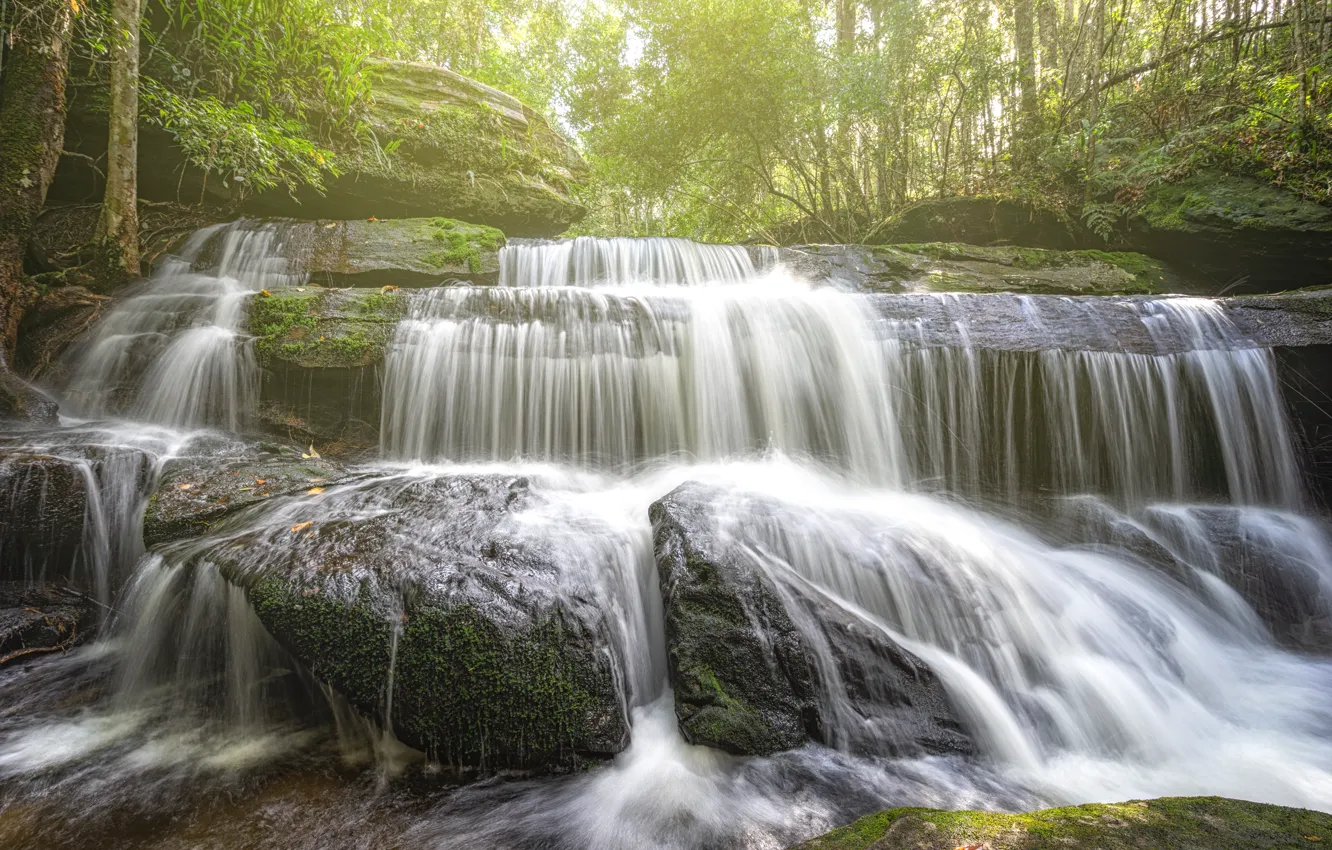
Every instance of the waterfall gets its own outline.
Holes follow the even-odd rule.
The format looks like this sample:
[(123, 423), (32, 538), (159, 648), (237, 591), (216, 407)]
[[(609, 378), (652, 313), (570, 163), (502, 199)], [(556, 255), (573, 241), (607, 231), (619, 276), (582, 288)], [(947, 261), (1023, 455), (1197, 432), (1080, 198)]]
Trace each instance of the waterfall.
[[(660, 239), (515, 240), (502, 250), (500, 286), (451, 285), (415, 292), (385, 356), (379, 460), (357, 465), (346, 479), (270, 498), (193, 539), (139, 551), (133, 518), (165, 457), (228, 453), (233, 447), (157, 427), (245, 429), (254, 419), (256, 371), (243, 328), (245, 298), (261, 289), (302, 283), (284, 225), (241, 223), (202, 231), (95, 330), (74, 361), (69, 396), (80, 416), (125, 417), (158, 440), (136, 473), (128, 460), (78, 455), (100, 498), (89, 503), (87, 558), (122, 564), (99, 578), (119, 616), (100, 644), (0, 688), (22, 707), (0, 715), (0, 802), (51, 797), (109, 820), (127, 810), (151, 819), (222, 793), (268, 805), (246, 782), (278, 788), (274, 811), (308, 811), (304, 842), (495, 848), (776, 848), (873, 809), (903, 804), (1003, 808), (1172, 794), (1224, 794), (1326, 809), (1332, 793), (1332, 664), (1306, 650), (1332, 632), (1332, 534), (1306, 500), (1272, 353), (1240, 334), (1218, 302), (1193, 298), (1063, 298), (933, 294), (870, 297), (811, 283), (780, 264), (775, 250)], [(432, 796), (376, 776), (373, 796), (323, 761), (338, 746), (394, 751), (400, 675), (419, 599), (476, 582), (517, 617), (516, 598), (554, 600), (613, 668), (615, 707), (631, 720), (629, 748), (608, 764), (576, 776), (477, 785)], [(724, 560), (770, 585), (791, 629), (765, 640), (801, 640), (821, 725), (817, 743), (766, 758), (738, 758), (684, 742), (670, 688), (676, 663), (648, 508), (691, 481), (708, 494), (702, 527)], [(282, 569), (368, 605), (367, 621), (389, 634), (387, 683), (375, 682), (379, 730), (366, 733), (346, 698), (321, 687), (266, 630), (242, 587)], [(901, 647), (933, 672), (977, 754), (903, 757), (892, 720), (848, 698), (845, 680), (882, 659), (841, 656), (829, 634), (848, 625)], [(133, 473), (149, 484), (117, 491)]]
[(241, 222), (202, 229), (189, 238), (177, 256), (168, 256), (141, 289), (115, 307), (73, 359), (65, 409), (79, 417), (124, 416), (134, 420), (176, 427), (218, 427), (233, 431), (243, 430), (253, 421), (257, 398), (257, 369), (243, 326), (247, 298), (260, 290), (303, 283), (306, 275), (294, 271), (283, 253), (284, 225)]

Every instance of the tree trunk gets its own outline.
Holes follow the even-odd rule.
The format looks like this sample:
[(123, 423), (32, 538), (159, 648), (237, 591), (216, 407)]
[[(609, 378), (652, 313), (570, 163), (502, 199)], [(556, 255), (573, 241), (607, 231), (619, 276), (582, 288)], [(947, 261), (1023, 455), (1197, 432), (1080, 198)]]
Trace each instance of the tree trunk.
[(1040, 50), (1040, 62), (1041, 92), (1048, 92), (1055, 83), (1055, 75), (1059, 66), (1059, 43), (1057, 10), (1054, 0), (1039, 0), (1037, 10)]
[(1105, 0), (1096, 0), (1093, 7), (1094, 25), (1094, 33), (1092, 45), (1091, 100), (1088, 117), (1088, 132), (1085, 168), (1084, 205), (1092, 200), (1092, 182), (1096, 168), (1097, 142), (1097, 127), (1100, 119), (1101, 79), (1104, 44), (1105, 12)]
[(55, 418), (55, 403), (16, 377), (10, 368), (17, 339), (18, 326), (32, 291), (23, 281), (23, 260), (33, 225), (42, 208), (64, 144), (65, 98), (73, 7), (67, 0), (43, 0), (9, 32), (9, 49), (0, 79), (0, 414), (47, 420)]
[(108, 286), (116, 286), (139, 277), (137, 194), (138, 88), (140, 0), (113, 0), (111, 34), (110, 109), (107, 184), (95, 239), (98, 244), (99, 264), (94, 273)]
[(1016, 130), (1016, 161), (1021, 166), (1031, 165), (1035, 158), (1034, 145), (1039, 133), (1039, 98), (1036, 74), (1035, 39), (1035, 17), (1033, 0), (1016, 0), (1014, 8), (1015, 46), (1020, 94), (1019, 103), (1020, 116)]

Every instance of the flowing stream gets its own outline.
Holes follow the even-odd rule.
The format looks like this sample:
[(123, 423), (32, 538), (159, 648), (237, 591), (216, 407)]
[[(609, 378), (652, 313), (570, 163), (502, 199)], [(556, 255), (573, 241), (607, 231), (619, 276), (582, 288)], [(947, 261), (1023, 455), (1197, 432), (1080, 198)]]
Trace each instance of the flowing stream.
[[(1289, 648), (1328, 623), (1316, 605), (1286, 633), (1263, 601), (1332, 594), (1332, 538), (1307, 503), (1271, 353), (1242, 338), (1215, 302), (1190, 298), (1116, 300), (1158, 345), (1158, 353), (1065, 349), (998, 351), (968, 344), (965, 296), (918, 296), (933, 309), (956, 310), (945, 345), (906, 307), (800, 280), (770, 251), (660, 239), (515, 242), (502, 250), (500, 286), (443, 286), (414, 293), (384, 363), (380, 458), (318, 494), (280, 497), (201, 537), (142, 551), (138, 519), (163, 467), (179, 459), (235, 455), (254, 424), (259, 372), (244, 330), (245, 300), (256, 291), (306, 283), (279, 226), (242, 223), (199, 232), (157, 276), (110, 314), (73, 356), (64, 409), (80, 416), (52, 434), (6, 434), (6, 444), (79, 458), (95, 490), (73, 570), (88, 573), (111, 619), (97, 643), (58, 659), (0, 671), (0, 828), (18, 845), (112, 847), (779, 848), (889, 805), (1026, 809), (1046, 804), (1209, 793), (1332, 810), (1332, 660)], [(348, 576), (348, 582), (428, 581), (466, 522), (443, 501), (393, 513), (402, 492), (464, 474), (522, 477), (533, 495), (502, 526), (505, 542), (560, 566), (550, 590), (609, 623), (604, 641), (631, 729), (629, 747), (609, 763), (570, 777), (497, 779), (458, 788), (311, 678), (265, 631), (245, 597), (208, 559), (214, 548), (250, 540), (245, 568), (262, 569), (297, 550), (299, 524), (387, 517), (381, 542), (398, 574)], [(688, 481), (706, 486), (710, 534), (777, 588), (818, 669), (826, 742), (764, 758), (740, 758), (686, 743), (675, 724), (649, 505)], [(840, 665), (809, 610), (826, 610), (889, 637), (933, 668), (977, 752), (973, 755), (900, 755), (892, 721), (851, 705), (837, 686)], [(1030, 334), (1059, 319), (1024, 301)], [(1256, 597), (1235, 590), (1239, 568), (1264, 587)]]

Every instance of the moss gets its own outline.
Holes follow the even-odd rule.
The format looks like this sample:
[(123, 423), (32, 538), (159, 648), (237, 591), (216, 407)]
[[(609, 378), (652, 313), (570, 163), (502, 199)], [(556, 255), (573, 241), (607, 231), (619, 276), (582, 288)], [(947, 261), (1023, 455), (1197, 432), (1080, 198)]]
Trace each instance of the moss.
[(284, 289), (253, 296), (248, 327), (256, 339), (255, 350), (262, 364), (268, 365), (277, 360), (315, 368), (350, 368), (370, 365), (381, 360), (399, 319), (406, 314), (407, 297), (399, 293), (364, 290), (334, 290), (307, 287)]
[(286, 580), (270, 574), (251, 583), (247, 591), (255, 611), (270, 633), (307, 663), (313, 675), (343, 695), (362, 712), (372, 714), (379, 710), (384, 698), (390, 659), (392, 628), (387, 616), (364, 598), (351, 602), (337, 601), (312, 588), (308, 593)]
[(436, 242), (443, 243), (444, 247), (421, 257), (424, 262), (437, 268), (446, 268), (450, 266), (465, 266), (471, 274), (479, 274), (482, 270), (482, 251), (496, 252), (504, 242), (503, 233), (497, 229), (475, 225), (444, 218), (434, 218), (430, 223), (436, 228), (430, 237)]
[(1000, 814), (986, 812), (899, 808), (871, 815), (799, 846), (797, 850), (913, 850), (948, 849), (982, 843), (993, 850), (1127, 850), (1146, 847), (1176, 850), (1232, 850), (1236, 848), (1283, 850), (1314, 847), (1332, 839), (1332, 815), (1303, 810), (1211, 797), (1207, 798), (1170, 798), (1114, 804), (1097, 804), (1050, 809), (1027, 814)]
[(609, 686), (608, 677), (599, 685), (588, 673), (589, 656), (569, 652), (569, 645), (578, 642), (562, 619), (550, 617), (509, 635), (470, 603), (444, 608), (427, 607), (410, 616), (402, 638), (395, 681), (395, 727), (445, 764), (472, 765), (486, 771), (507, 767), (546, 764), (573, 766), (575, 743), (589, 738), (588, 710), (602, 701), (593, 692)]
[(942, 292), (1017, 292), (1035, 294), (1079, 294), (1124, 295), (1150, 294), (1176, 285), (1178, 281), (1160, 262), (1139, 254), (1088, 250), (1063, 251), (1010, 246), (977, 246), (959, 243), (902, 243), (874, 248), (875, 257), (887, 267), (887, 277)]
[(1140, 216), (1149, 227), (1161, 230), (1195, 232), (1213, 229), (1258, 231), (1262, 233), (1281, 231), (1332, 232), (1332, 210), (1302, 198), (1295, 193), (1259, 180), (1206, 171), (1180, 182), (1151, 187)]

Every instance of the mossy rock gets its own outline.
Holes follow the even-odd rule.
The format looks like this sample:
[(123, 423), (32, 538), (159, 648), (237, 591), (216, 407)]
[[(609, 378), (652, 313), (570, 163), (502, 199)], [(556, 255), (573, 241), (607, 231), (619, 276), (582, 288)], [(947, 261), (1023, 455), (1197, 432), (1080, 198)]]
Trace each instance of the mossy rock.
[[(761, 569), (746, 557), (747, 548), (720, 532), (714, 517), (731, 514), (724, 492), (687, 482), (650, 507), (664, 608), (670, 682), (674, 692), (676, 714), (686, 740), (743, 755), (765, 755), (828, 738), (818, 673), (811, 658), (811, 637), (797, 628), (787, 604), (802, 605), (800, 620), (819, 623), (818, 643), (827, 644), (840, 669), (839, 696), (893, 734), (872, 733), (867, 737), (842, 730), (848, 737), (836, 743), (858, 751), (895, 755), (970, 751), (972, 745), (960, 729), (937, 678), (922, 661), (887, 639), (880, 630), (867, 627), (834, 607), (808, 597), (788, 602)], [(765, 505), (746, 501), (744, 513), (759, 522)]]
[(561, 588), (562, 566), (506, 538), (500, 528), (507, 514), (530, 498), (526, 480), (495, 476), (401, 477), (359, 483), (312, 498), (295, 498), (239, 519), (222, 542), (205, 555), (227, 579), (245, 588), (263, 624), (320, 680), (339, 693), (360, 713), (390, 724), (397, 737), (465, 778), (503, 770), (564, 771), (617, 753), (628, 740), (626, 717), (606, 638), (604, 612), (575, 606)]
[(335, 285), (372, 286), (433, 286), (447, 279), (484, 284), (498, 283), (498, 253), (505, 241), (504, 233), (494, 228), (441, 217), (381, 220), (357, 220), (314, 223), (309, 268), (313, 278)]
[(1009, 246), (984, 247), (958, 243), (903, 243), (874, 248), (875, 256), (888, 267), (890, 281), (894, 272), (902, 288), (946, 292), (1010, 292), (1022, 294), (1090, 295), (1139, 295), (1180, 290), (1181, 282), (1164, 264), (1141, 254), (1092, 250), (1063, 251)]
[(331, 289), (315, 286), (281, 288), (256, 294), (250, 303), (249, 330), (255, 338), (255, 350), (262, 366), (281, 361), (305, 368), (339, 368), (362, 367), (380, 363), (398, 322), (407, 312), (408, 296), (391, 289), (380, 291), (352, 289)]
[(1332, 814), (1215, 797), (1169, 798), (1113, 804), (1096, 804), (1050, 809), (1027, 814), (1000, 814), (987, 812), (900, 808), (874, 814), (797, 846), (795, 850), (949, 850), (965, 847), (981, 847), (987, 850), (1141, 850), (1145, 848), (1176, 850), (1306, 850), (1332, 842)]
[[(555, 237), (586, 216), (588, 210), (575, 199), (575, 188), (587, 178), (587, 166), (575, 149), (545, 118), (510, 95), (435, 65), (369, 58), (363, 73), (371, 88), (366, 120), (377, 141), (376, 149), (338, 155), (339, 176), (325, 175), (323, 192), (307, 187), (291, 192), (281, 187), (238, 200), (237, 184), (188, 165), (170, 132), (141, 121), (139, 140), (141, 161), (155, 166), (139, 171), (140, 199), (162, 203), (191, 199), (208, 207), (305, 219), (384, 219), (417, 216), (443, 216), (490, 225), (517, 237)], [(72, 150), (90, 158), (65, 158), (48, 196), (52, 200), (79, 203), (102, 192), (105, 176), (88, 164), (106, 155), (106, 101), (89, 92), (71, 92), (66, 139)]]
[(1012, 244), (1060, 250), (1068, 250), (1084, 246), (1088, 241), (1085, 233), (1065, 211), (1027, 200), (994, 196), (973, 196), (930, 199), (919, 202), (900, 213), (884, 233), (884, 242), (959, 242), (977, 245)]
[(1213, 283), (1212, 292), (1224, 289), (1271, 292), (1332, 283), (1332, 209), (1306, 200), (1278, 185), (1247, 177), (1205, 171), (1175, 183), (1150, 186), (1139, 210), (1129, 220), (1126, 238), (1127, 246), (1164, 259), (1179, 269), (1196, 271)]

